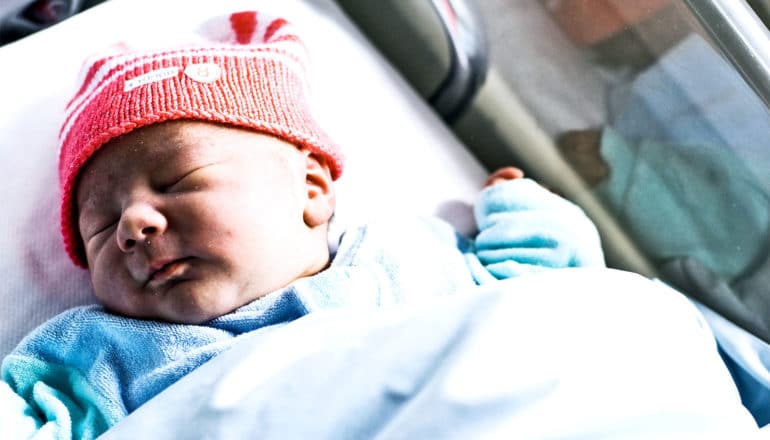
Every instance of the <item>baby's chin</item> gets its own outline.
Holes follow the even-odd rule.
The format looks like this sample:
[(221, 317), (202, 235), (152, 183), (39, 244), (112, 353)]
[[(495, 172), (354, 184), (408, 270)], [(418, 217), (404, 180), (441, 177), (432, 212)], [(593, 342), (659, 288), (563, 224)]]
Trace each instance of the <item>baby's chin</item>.
[(159, 319), (169, 322), (181, 324), (196, 325), (203, 324), (210, 321), (233, 312), (257, 299), (249, 297), (227, 298), (218, 297), (213, 299), (209, 298), (194, 300), (188, 300), (174, 301), (169, 310), (162, 314)]
[(163, 298), (150, 304), (139, 313), (120, 313), (133, 318), (161, 321), (178, 324), (197, 325), (203, 324), (232, 312), (250, 303), (264, 295), (251, 293), (247, 295), (233, 288), (204, 288), (193, 283), (187, 288), (180, 285), (163, 293)]

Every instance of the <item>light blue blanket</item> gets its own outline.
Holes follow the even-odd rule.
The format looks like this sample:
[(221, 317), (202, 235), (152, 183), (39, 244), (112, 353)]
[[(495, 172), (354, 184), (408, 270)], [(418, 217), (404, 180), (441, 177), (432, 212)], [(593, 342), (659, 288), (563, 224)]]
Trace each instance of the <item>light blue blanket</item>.
[(560, 439), (751, 440), (760, 434), (754, 422), (741, 403), (731, 379), (719, 358), (712, 335), (695, 308), (681, 294), (635, 274), (613, 270), (580, 268), (548, 271), (487, 284), (426, 304), (409, 304), (363, 311), (336, 309), (310, 314), (285, 325), (272, 326), (249, 334), (224, 353), (186, 377), (109, 430), (104, 440), (150, 438), (157, 440), (258, 438), (267, 440), (318, 439)]
[(20, 439), (35, 433), (41, 438), (94, 438), (178, 380), (233, 345), (244, 335), (280, 326), (313, 312), (345, 308), (362, 314), (377, 308), (406, 303), (427, 303), (483, 283), (551, 268), (605, 266), (596, 229), (578, 208), (528, 180), (516, 180), (483, 191), (475, 208), (480, 232), (475, 241), (459, 235), (447, 224), (437, 219), (390, 220), (349, 229), (344, 235), (330, 268), (312, 277), (304, 278), (283, 289), (203, 325), (183, 325), (132, 319), (113, 315), (96, 306), (76, 308), (51, 320), (23, 341), (3, 362), (0, 389), (0, 426), (3, 433), (12, 428)]

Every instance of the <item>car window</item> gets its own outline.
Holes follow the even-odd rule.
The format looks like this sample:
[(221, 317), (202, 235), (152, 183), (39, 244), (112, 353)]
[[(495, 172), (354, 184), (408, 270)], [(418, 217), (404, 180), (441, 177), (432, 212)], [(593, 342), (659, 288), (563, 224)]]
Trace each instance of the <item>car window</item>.
[[(770, 220), (770, 113), (759, 92), (768, 75), (749, 65), (738, 65), (748, 49), (736, 38), (734, 17), (699, 16), (708, 13), (677, 0), (649, 0), (641, 3), (615, 0), (490, 0), (477, 3), (485, 21), (490, 44), (492, 77), (487, 80), (502, 82), (534, 121), (533, 126), (552, 142), (560, 158), (554, 158), (542, 148), (513, 147), (536, 176), (559, 181), (558, 172), (549, 173), (542, 162), (559, 159), (580, 176), (586, 191), (606, 209), (651, 266), (651, 271), (768, 338), (767, 326), (752, 305), (763, 304), (770, 293), (770, 265), (768, 235)], [(507, 147), (496, 145), (479, 149), (491, 164), (504, 158), (490, 151)], [(727, 3), (742, 7), (739, 14), (752, 14), (753, 25), (762, 23), (741, 0)], [(508, 138), (499, 142), (511, 144), (526, 138)]]
[[(770, 261), (768, 235), (770, 220), (770, 148), (766, 139), (770, 133), (770, 53), (767, 26), (770, 4), (767, 0), (649, 0), (642, 2), (619, 0), (433, 0), (434, 9), (450, 8), (462, 22), (464, 11), (476, 11), (487, 46), (485, 79), (470, 106), (446, 122), (490, 171), (513, 163), (549, 188), (580, 204), (599, 226), (608, 265), (665, 280), (766, 340), (770, 337)], [(338, 0), (374, 43), (429, 102), (433, 89), (453, 68), (439, 27), (430, 18), (430, 8), (418, 8), (409, 2), (378, 2), (376, 12), (363, 7), (372, 3)]]

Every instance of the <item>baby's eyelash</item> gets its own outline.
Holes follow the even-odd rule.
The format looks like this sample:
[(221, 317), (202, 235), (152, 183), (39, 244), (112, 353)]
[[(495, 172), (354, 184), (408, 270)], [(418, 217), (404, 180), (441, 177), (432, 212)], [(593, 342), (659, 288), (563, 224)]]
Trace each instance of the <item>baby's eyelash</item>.
[(161, 186), (163, 187), (161, 188), (165, 191), (172, 189), (172, 188), (197, 171), (205, 167), (206, 166), (200, 166), (202, 167), (197, 167), (189, 171), (175, 179), (174, 181), (169, 184)]
[(162, 191), (166, 191), (170, 189), (186, 178), (190, 173), (186, 173), (176, 178), (172, 181), (166, 184), (161, 185), (160, 188)]

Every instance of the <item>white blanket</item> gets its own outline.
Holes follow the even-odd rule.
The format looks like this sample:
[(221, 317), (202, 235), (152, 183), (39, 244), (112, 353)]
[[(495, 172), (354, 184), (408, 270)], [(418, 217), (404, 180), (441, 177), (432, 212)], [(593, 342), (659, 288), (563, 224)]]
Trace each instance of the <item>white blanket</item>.
[(439, 303), (363, 313), (354, 309), (313, 314), (286, 325), (261, 330), (175, 384), (113, 428), (104, 438), (259, 438), (266, 439), (323, 438), (557, 438), (752, 439), (760, 432), (741, 402), (728, 373), (717, 353), (713, 337), (697, 309), (676, 291), (633, 274), (613, 270), (567, 269), (520, 277), (475, 290)]

